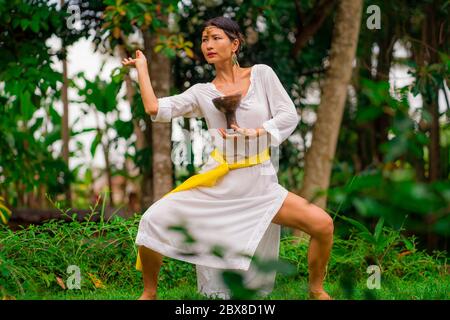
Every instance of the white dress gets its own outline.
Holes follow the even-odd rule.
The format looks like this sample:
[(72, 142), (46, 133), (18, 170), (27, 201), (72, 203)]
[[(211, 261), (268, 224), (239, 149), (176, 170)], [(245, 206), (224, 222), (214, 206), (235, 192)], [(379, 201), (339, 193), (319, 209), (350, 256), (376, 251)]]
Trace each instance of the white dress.
[[(204, 117), (214, 145), (223, 153), (229, 163), (241, 160), (246, 154), (250, 156), (259, 153), (270, 144), (271, 148), (271, 159), (257, 165), (231, 170), (211, 187), (199, 187), (170, 194), (157, 201), (148, 208), (141, 218), (135, 243), (145, 246), (166, 256), (196, 264), (198, 291), (211, 297), (230, 298), (229, 291), (221, 279), (221, 271), (231, 269), (242, 274), (247, 287), (258, 289), (260, 294), (264, 296), (272, 291), (276, 273), (259, 273), (251, 258), (254, 254), (261, 259), (278, 259), (280, 236), (280, 226), (271, 222), (287, 197), (288, 191), (278, 183), (276, 167), (279, 144), (289, 137), (297, 126), (299, 119), (295, 106), (276, 74), (270, 66), (263, 64), (256, 64), (251, 68), (250, 85), (247, 93), (242, 99), (236, 114), (237, 124), (243, 128), (253, 128), (264, 127), (271, 139), (251, 139), (246, 146), (242, 141), (225, 141), (217, 132), (217, 128), (226, 128), (226, 119), (224, 114), (216, 109), (211, 100), (224, 94), (218, 90), (213, 83), (198, 83), (179, 94), (158, 99), (159, 105), (158, 113), (150, 119), (157, 122), (169, 122), (176, 117)], [(201, 168), (200, 173), (213, 169), (218, 163), (211, 156)], [(186, 234), (168, 228), (175, 225), (183, 227), (196, 242), (185, 242)]]

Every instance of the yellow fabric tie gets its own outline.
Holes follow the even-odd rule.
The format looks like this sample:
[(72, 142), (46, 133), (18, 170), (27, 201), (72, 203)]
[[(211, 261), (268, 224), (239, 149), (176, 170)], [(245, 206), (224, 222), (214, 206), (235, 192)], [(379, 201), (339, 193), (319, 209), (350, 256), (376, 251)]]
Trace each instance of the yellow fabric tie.
[[(172, 193), (190, 189), (200, 186), (212, 187), (216, 184), (217, 180), (229, 172), (229, 170), (252, 166), (266, 161), (270, 159), (269, 147), (260, 153), (243, 159), (237, 162), (229, 164), (224, 158), (217, 148), (211, 152), (210, 156), (216, 160), (220, 164), (213, 169), (206, 172), (194, 175), (186, 180), (174, 189), (163, 196), (164, 197)], [(137, 255), (136, 268), (137, 270), (142, 271), (142, 266), (139, 254), (139, 251)]]

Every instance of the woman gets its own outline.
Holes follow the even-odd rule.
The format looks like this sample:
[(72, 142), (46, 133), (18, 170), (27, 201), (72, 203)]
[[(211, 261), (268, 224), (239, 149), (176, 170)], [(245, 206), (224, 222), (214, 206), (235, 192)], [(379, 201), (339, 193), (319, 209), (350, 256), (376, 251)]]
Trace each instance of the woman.
[[(192, 184), (192, 180), (186, 181), (183, 188), (177, 188), (152, 205), (142, 216), (136, 240), (143, 275), (144, 291), (139, 299), (157, 299), (157, 281), (163, 255), (196, 264), (198, 276), (202, 275), (203, 284), (213, 283), (213, 270), (232, 269), (248, 271), (252, 269), (251, 256), (266, 252), (278, 253), (280, 225), (303, 230), (311, 236), (308, 252), (309, 284), (309, 296), (314, 299), (327, 300), (332, 298), (322, 288), (333, 240), (333, 220), (325, 211), (281, 186), (278, 181), (271, 159), (267, 157), (268, 147), (276, 147), (291, 135), (298, 123), (299, 119), (294, 105), (272, 68), (264, 64), (257, 64), (249, 68), (241, 68), (236, 59), (243, 42), (243, 36), (237, 23), (229, 18), (217, 17), (206, 22), (203, 29), (201, 50), (208, 63), (215, 65), (216, 77), (212, 82), (197, 83), (179, 95), (157, 98), (153, 92), (145, 58), (141, 51), (136, 51), (136, 59), (126, 58), (121, 63), (137, 67), (143, 105), (153, 121), (170, 122), (173, 117), (204, 117), (216, 148), (200, 171), (200, 178), (206, 178), (208, 183)], [(244, 154), (236, 148), (236, 138), (223, 128), (227, 127), (225, 115), (215, 108), (211, 99), (241, 93), (242, 97), (236, 113), (237, 126), (232, 127), (247, 144)], [(196, 240), (194, 244), (187, 244), (179, 230), (186, 230)], [(241, 162), (250, 158), (259, 160), (251, 165), (230, 167), (230, 163)], [(213, 254), (212, 248), (225, 248), (225, 255)], [(174, 225), (184, 227), (176, 231), (169, 228)], [(266, 147), (260, 148), (260, 141), (265, 141)], [(223, 172), (217, 175), (219, 167)]]

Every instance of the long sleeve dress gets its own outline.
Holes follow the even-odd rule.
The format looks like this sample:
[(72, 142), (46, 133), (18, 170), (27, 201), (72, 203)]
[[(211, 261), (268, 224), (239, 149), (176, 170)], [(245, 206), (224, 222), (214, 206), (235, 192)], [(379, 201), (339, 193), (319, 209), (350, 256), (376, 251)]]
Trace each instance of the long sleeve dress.
[[(250, 84), (247, 94), (242, 98), (236, 113), (236, 121), (241, 128), (257, 128), (261, 126), (269, 133), (257, 139), (241, 140), (223, 139), (217, 132), (217, 128), (226, 128), (226, 119), (224, 114), (215, 108), (211, 100), (224, 95), (210, 82), (196, 84), (179, 94), (158, 99), (159, 105), (158, 113), (150, 118), (156, 122), (169, 122), (176, 117), (204, 117), (214, 146), (221, 151), (227, 162), (231, 163), (259, 153), (265, 148), (271, 147), (271, 159), (252, 166), (231, 170), (211, 187), (202, 186), (169, 194), (152, 204), (144, 213), (140, 221), (135, 243), (149, 248), (165, 256), (196, 264), (198, 291), (208, 296), (227, 299), (231, 296), (221, 277), (221, 271), (230, 270), (241, 273), (247, 287), (258, 289), (260, 294), (264, 296), (272, 291), (276, 273), (260, 273), (252, 261), (254, 255), (263, 260), (278, 258), (280, 238), (280, 226), (271, 222), (287, 197), (288, 191), (278, 183), (277, 172), (275, 168), (277, 147), (292, 134), (298, 124), (299, 118), (294, 104), (272, 68), (264, 64), (256, 64), (251, 68)], [(218, 165), (217, 161), (210, 156), (198, 173), (209, 171)]]

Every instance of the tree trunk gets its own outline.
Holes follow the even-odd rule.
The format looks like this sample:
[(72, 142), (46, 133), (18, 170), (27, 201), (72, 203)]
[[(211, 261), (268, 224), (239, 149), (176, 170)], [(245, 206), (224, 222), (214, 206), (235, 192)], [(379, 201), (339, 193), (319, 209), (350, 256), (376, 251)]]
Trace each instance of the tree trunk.
[[(136, 137), (135, 147), (137, 152), (145, 148), (146, 143), (145, 142), (145, 136), (140, 127), (137, 119), (133, 118), (132, 123), (133, 121), (133, 131)], [(134, 108), (134, 100), (135, 90), (131, 78), (127, 72), (124, 76), (124, 79), (126, 87), (126, 98), (129, 103), (130, 108)], [(121, 59), (128, 58), (126, 57), (132, 56), (127, 51), (123, 45), (120, 45), (119, 48)], [(141, 211), (142, 207), (137, 209), (137, 211)], [(126, 166), (126, 160), (125, 162), (125, 168)]]
[[(422, 155), (422, 157), (412, 157), (412, 162), (415, 170), (416, 180), (420, 182), (424, 182), (428, 179), (427, 176), (427, 172), (425, 168), (425, 160)], [(413, 42), (411, 45), (415, 48), (412, 52), (412, 58), (416, 63), (418, 68), (423, 67), (425, 59), (424, 50), (423, 46)], [(418, 131), (424, 134), (426, 133), (427, 129), (425, 129), (426, 125), (420, 125), (425, 123), (424, 118), (421, 118), (418, 123)], [(426, 36), (425, 30), (423, 27), (421, 31), (422, 33), (421, 38), (423, 42)], [(425, 106), (425, 102), (424, 100), (422, 108), (426, 107)]]
[[(430, 138), (428, 147), (429, 151), (429, 166), (428, 179), (431, 183), (440, 179), (440, 139), (439, 122), (438, 95), (439, 85), (437, 85), (432, 89), (436, 90), (436, 94), (434, 98), (424, 99), (424, 105), (431, 116), (431, 122), (429, 127), (430, 133)], [(423, 42), (427, 47), (423, 50), (427, 52), (426, 57), (429, 65), (439, 62), (437, 51), (439, 48), (437, 36), (439, 21), (435, 11), (438, 6), (438, 3), (429, 3), (426, 10), (427, 15), (424, 21), (424, 36)], [(438, 237), (433, 230), (433, 228), (437, 220), (436, 214), (431, 212), (426, 216), (427, 230), (427, 248), (430, 252), (438, 246)]]
[[(303, 184), (300, 195), (310, 202), (315, 192), (315, 188), (319, 188), (324, 190), (328, 189), (339, 130), (342, 119), (347, 92), (347, 88), (352, 74), (352, 65), (355, 55), (361, 20), (362, 0), (341, 0), (338, 6), (333, 35), (330, 54), (330, 66), (325, 75), (322, 90), (321, 102), (318, 109), (317, 120), (313, 129), (312, 143), (305, 157), (305, 174)], [(313, 202), (321, 208), (326, 209), (326, 196), (320, 196)], [(303, 236), (302, 232), (294, 229), (294, 235)]]
[[(104, 154), (105, 162), (105, 169), (109, 191), (108, 194), (110, 207), (114, 207), (113, 192), (112, 172), (110, 159), (109, 156), (109, 150), (110, 146), (109, 142), (106, 142), (106, 144), (101, 143)], [(105, 130), (105, 134), (106, 136), (106, 132)]]
[[(69, 119), (68, 96), (68, 77), (67, 62), (66, 57), (62, 60), (63, 72), (63, 82), (61, 90), (61, 94), (63, 106), (62, 125), (62, 154), (63, 158), (69, 168)], [(72, 200), (71, 193), (71, 188), (69, 184), (66, 191), (66, 202), (67, 200), (66, 206), (71, 207)], [(66, 50), (63, 46), (63, 51), (66, 52)]]
[[(100, 135), (101, 137), (99, 145), (100, 145), (104, 156), (105, 164), (105, 171), (107, 182), (108, 188), (109, 204), (112, 208), (114, 205), (113, 198), (112, 177), (112, 173), (110, 160), (109, 156), (109, 152), (110, 144), (108, 140), (107, 133), (107, 129), (103, 130), (100, 126), (99, 111), (95, 109), (94, 112), (97, 124), (97, 135)], [(102, 141), (104, 137), (108, 141), (105, 143)]]
[(335, 0), (317, 1), (315, 7), (311, 10), (310, 14), (310, 18), (308, 19), (308, 23), (305, 23), (305, 15), (303, 11), (302, 13), (301, 5), (298, 0), (296, 0), (295, 4), (297, 15), (297, 24), (295, 34), (295, 42), (291, 54), (294, 60), (300, 52), (307, 44), (310, 39), (315, 35), (322, 25), (327, 17), (331, 13), (336, 1)]
[[(378, 159), (376, 156), (377, 151), (376, 138), (376, 134), (373, 121), (371, 122), (367, 121), (362, 123), (356, 123), (356, 130), (358, 138), (356, 146), (357, 154), (354, 156), (359, 166), (359, 170), (354, 172), (356, 173), (367, 168), (368, 167), (378, 163)], [(372, 60), (372, 53), (370, 50), (370, 54), (361, 56), (358, 60), (352, 74), (352, 84), (357, 94), (361, 92), (360, 77), (367, 78), (371, 78)], [(362, 102), (358, 101), (357, 105), (360, 106)]]
[[(142, 194), (140, 207), (144, 210), (153, 204), (154, 199), (153, 178), (153, 157), (150, 156), (148, 166), (142, 166), (142, 173), (141, 190)], [(152, 46), (151, 35), (148, 30), (143, 32), (144, 44), (144, 53), (146, 57), (149, 62), (149, 72), (151, 80), (153, 76), (158, 77), (159, 75), (152, 73), (150, 68), (152, 52)], [(152, 150), (151, 154), (153, 154), (152, 139), (152, 130), (153, 124), (149, 116), (144, 117), (145, 124), (144, 137), (145, 144), (145, 148), (151, 148)], [(158, 93), (154, 90), (156, 95)]]
[[(429, 156), (429, 181), (432, 182), (440, 179), (440, 142), (439, 121), (438, 96), (439, 85), (436, 85), (434, 89), (437, 91), (434, 99), (432, 98), (427, 104), (427, 109), (431, 116), (430, 133)], [(439, 49), (437, 36), (438, 34), (438, 27), (439, 21), (436, 21), (437, 19), (435, 12), (438, 4), (429, 4), (427, 7), (427, 16), (424, 22), (426, 25), (426, 32), (427, 36), (424, 40), (427, 45), (433, 49), (428, 49), (429, 61), (428, 61), (430, 65), (439, 62), (437, 51)]]
[[(380, 40), (378, 44), (379, 46), (379, 51), (377, 59), (377, 64), (375, 80), (378, 81), (384, 81), (389, 82), (389, 75), (392, 59), (392, 53), (393, 45), (395, 41), (395, 37), (392, 26), (389, 25), (389, 21), (386, 21), (383, 26), (385, 34)], [(375, 137), (375, 156), (379, 164), (384, 161), (384, 156), (378, 147), (388, 141), (388, 132), (391, 121), (391, 117), (387, 112), (382, 112), (380, 116), (373, 122)]]
[[(158, 139), (153, 139), (152, 149), (153, 151), (153, 177), (154, 201), (158, 200), (171, 190), (173, 186), (172, 172), (173, 168), (171, 157), (172, 144), (171, 139), (171, 122), (169, 123), (153, 123), (152, 128), (152, 135)], [(150, 38), (152, 51), (151, 54), (150, 71), (152, 86), (157, 97), (169, 96), (170, 92), (171, 66), (170, 59), (161, 53), (156, 53), (152, 50), (156, 45), (159, 35), (155, 34)], [(164, 17), (167, 23), (167, 16)]]

